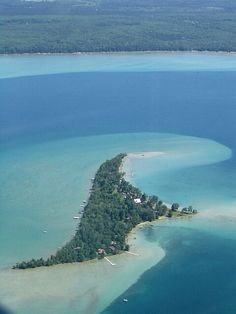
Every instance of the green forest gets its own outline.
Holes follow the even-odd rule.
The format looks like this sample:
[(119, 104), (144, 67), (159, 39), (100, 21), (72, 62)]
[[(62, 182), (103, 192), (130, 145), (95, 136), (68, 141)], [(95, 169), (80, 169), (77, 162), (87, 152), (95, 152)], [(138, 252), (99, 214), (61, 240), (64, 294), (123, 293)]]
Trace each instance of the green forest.
[(128, 233), (138, 224), (142, 222), (157, 220), (160, 216), (175, 217), (198, 213), (191, 207), (179, 209), (178, 203), (173, 203), (170, 209), (156, 196), (148, 196), (132, 185), (124, 179), (124, 173), (119, 172), (123, 159), (127, 154), (119, 154), (114, 158), (103, 163), (98, 170), (94, 179), (89, 199), (81, 214), (81, 219), (75, 234), (71, 240), (54, 254), (44, 260), (43, 258), (20, 262), (13, 266), (13, 269), (17, 268), (21, 269), (32, 268), (43, 266), (49, 266), (64, 263), (82, 262), (88, 260), (98, 258), (102, 258), (106, 255), (112, 255), (117, 254), (125, 250), (129, 250), (129, 246), (126, 241)]
[(40, 1), (0, 0), (0, 53), (32, 53), (99, 52), (164, 50), (169, 51), (202, 50), (217, 51), (236, 51), (236, 2), (232, 0), (142, 0), (75, 0)]

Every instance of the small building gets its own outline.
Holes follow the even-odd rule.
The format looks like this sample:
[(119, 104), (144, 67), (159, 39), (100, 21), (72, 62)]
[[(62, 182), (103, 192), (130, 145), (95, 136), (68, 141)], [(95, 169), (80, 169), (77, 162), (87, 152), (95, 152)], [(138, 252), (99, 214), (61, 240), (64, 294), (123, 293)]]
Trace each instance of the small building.
[(112, 245), (109, 247), (112, 252), (114, 253), (116, 250), (116, 248)]
[(105, 253), (104, 249), (100, 248), (98, 248), (97, 253), (100, 254), (104, 254)]
[(135, 198), (134, 201), (136, 204), (141, 204), (141, 199), (139, 198)]

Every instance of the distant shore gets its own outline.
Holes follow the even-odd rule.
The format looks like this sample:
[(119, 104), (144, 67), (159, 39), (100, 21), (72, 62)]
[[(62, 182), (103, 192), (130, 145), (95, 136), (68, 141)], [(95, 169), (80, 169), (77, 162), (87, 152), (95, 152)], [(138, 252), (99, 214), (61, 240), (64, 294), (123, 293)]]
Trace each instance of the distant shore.
[(103, 51), (95, 52), (97, 51), (79, 52), (81, 51), (73, 52), (38, 52), (30, 53), (32, 52), (16, 53), (0, 53), (0, 56), (13, 56), (36, 55), (34, 56), (41, 55), (46, 55), (46, 56), (50, 55), (54, 56), (59, 55), (73, 55), (77, 56), (84, 55), (119, 55), (128, 54), (132, 55), (147, 54), (196, 54), (216, 54), (235, 55), (236, 51), (226, 51), (218, 50), (220, 51), (206, 50), (142, 50), (139, 51)]

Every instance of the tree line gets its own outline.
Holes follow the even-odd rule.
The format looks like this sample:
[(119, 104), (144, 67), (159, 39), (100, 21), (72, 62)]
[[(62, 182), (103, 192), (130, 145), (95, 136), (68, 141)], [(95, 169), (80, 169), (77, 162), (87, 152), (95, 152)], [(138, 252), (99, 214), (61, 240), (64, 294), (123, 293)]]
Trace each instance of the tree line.
[(126, 1), (100, 1), (96, 0), (82, 1), (35, 1), (1, 0), (0, 5), (0, 53), (51, 53), (96, 52), (168, 50), (166, 51), (178, 50), (183, 51), (187, 50), (236, 51), (236, 0), (222, 0), (188, 1), (174, 0), (168, 1), (164, 0)]

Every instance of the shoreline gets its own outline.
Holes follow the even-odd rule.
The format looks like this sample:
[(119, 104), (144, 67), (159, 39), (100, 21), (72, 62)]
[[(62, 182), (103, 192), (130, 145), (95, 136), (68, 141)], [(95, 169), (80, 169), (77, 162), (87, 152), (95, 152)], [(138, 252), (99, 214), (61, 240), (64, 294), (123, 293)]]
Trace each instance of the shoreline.
[(70, 56), (98, 55), (121, 55), (128, 54), (132, 55), (153, 54), (203, 54), (201, 55), (207, 54), (211, 54), (216, 55), (220, 54), (231, 55), (236, 55), (236, 51), (225, 51), (221, 50), (217, 51), (213, 50), (149, 50), (131, 51), (127, 51), (123, 50), (125, 51), (102, 51), (98, 52), (94, 51), (82, 52), (79, 51), (75, 52), (38, 52), (30, 53), (32, 52), (14, 53), (0, 53), (0, 57), (5, 56), (51, 56), (49, 55), (55, 56), (72, 55)]
[(222, 52), (172, 51), (148, 51), (144, 52), (134, 52), (74, 53), (39, 53), (32, 54), (28, 53), (20, 54), (1, 54), (0, 59), (2, 70), (0, 79), (6, 79), (30, 76), (49, 75), (56, 75), (77, 73), (81, 75), (83, 73), (116, 73), (120, 72), (131, 73), (136, 73), (140, 72), (145, 73), (164, 72), (177, 71), (180, 67), (182, 72), (195, 71), (204, 72), (205, 70), (217, 72), (228, 71), (235, 71), (236, 67), (236, 52)]
[(156, 157), (158, 156), (167, 154), (166, 152), (156, 151), (142, 151), (138, 152), (133, 152), (127, 153), (127, 156), (125, 157), (130, 158), (130, 157), (133, 158), (149, 158)]

